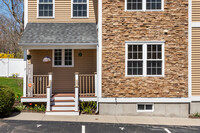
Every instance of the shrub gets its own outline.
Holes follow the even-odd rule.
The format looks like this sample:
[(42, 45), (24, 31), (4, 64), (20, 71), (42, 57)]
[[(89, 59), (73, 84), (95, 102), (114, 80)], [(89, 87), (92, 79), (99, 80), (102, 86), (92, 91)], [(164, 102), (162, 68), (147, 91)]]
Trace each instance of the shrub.
[(12, 73), (12, 78), (18, 78), (19, 76), (19, 74), (17, 73)]
[(97, 103), (93, 101), (88, 101), (90, 102), (81, 102), (80, 104), (81, 112), (84, 113), (90, 114), (95, 113), (97, 107)]
[(25, 108), (26, 106), (22, 104), (24, 103), (19, 103), (16, 107), (15, 105), (15, 111), (19, 111), (19, 112), (26, 109)]
[(15, 97), (14, 92), (10, 89), (9, 88), (4, 86), (0, 86), (0, 117), (4, 117), (9, 115), (11, 113), (13, 105), (14, 105)]
[(200, 117), (200, 113), (197, 112), (192, 115), (192, 116), (197, 118)]

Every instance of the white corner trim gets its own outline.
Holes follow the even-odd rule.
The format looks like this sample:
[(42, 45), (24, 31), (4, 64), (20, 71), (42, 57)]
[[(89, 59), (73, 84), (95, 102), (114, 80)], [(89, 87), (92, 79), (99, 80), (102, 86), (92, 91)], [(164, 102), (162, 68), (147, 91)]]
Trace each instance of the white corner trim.
[(146, 103), (188, 103), (192, 100), (189, 98), (101, 98), (100, 97), (99, 102), (106, 103), (139, 103), (137, 102)]
[(55, 0), (52, 0), (53, 4), (53, 16), (50, 17), (46, 16), (48, 17), (42, 16), (40, 18), (39, 14), (39, 0), (37, 0), (37, 18), (40, 19), (41, 18), (42, 19), (54, 19), (55, 17)]
[(28, 22), (28, 0), (24, 0), (24, 30)]
[(189, 9), (188, 12), (188, 97), (190, 98), (192, 95), (192, 69), (191, 71), (192, 67), (192, 54), (191, 56), (192, 52), (192, 26), (191, 28), (192, 20), (192, 1), (190, 0), (188, 2)]
[(97, 75), (98, 87), (97, 91), (98, 90), (97, 96), (98, 98), (102, 96), (102, 0), (98, 0), (98, 43), (97, 50), (98, 54), (97, 59)]
[(24, 102), (47, 102), (47, 98), (21, 98), (21, 102), (23, 103)]
[(60, 65), (56, 66), (54, 63), (54, 50), (56, 49), (53, 49), (52, 52), (52, 67), (74, 67), (74, 49), (72, 49), (72, 65), (64, 65), (65, 61), (65, 49), (61, 49), (61, 52), (62, 56), (61, 54), (62, 61), (62, 65)]

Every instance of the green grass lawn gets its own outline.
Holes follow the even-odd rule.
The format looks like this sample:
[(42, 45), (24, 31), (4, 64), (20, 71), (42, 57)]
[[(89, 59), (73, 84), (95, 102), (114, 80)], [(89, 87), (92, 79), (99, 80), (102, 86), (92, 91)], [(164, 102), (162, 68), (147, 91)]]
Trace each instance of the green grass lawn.
[(20, 97), (23, 95), (23, 79), (16, 78), (12, 78), (0, 77), (0, 86), (6, 86), (10, 88), (14, 91), (15, 95), (16, 98), (17, 96)]

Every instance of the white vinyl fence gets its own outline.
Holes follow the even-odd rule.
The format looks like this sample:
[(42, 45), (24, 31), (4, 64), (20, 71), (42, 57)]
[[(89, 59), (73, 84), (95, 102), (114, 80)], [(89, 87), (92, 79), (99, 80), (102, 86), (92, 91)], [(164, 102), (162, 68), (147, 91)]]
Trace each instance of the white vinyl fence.
[(0, 58), (0, 77), (7, 77), (12, 76), (13, 73), (18, 73), (19, 75), (19, 77), (23, 77), (24, 73), (24, 68), (25, 70), (24, 65), (24, 59), (16, 59), (4, 58)]

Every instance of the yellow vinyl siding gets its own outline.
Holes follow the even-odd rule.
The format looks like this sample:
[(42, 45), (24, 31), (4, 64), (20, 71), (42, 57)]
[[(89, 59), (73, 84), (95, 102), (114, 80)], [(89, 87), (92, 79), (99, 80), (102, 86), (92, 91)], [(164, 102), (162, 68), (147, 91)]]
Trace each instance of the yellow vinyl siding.
[(79, 22), (88, 23), (96, 23), (96, 19), (95, 15), (97, 15), (96, 11), (95, 11), (97, 0), (89, 0), (89, 18), (71, 18), (71, 0), (55, 0), (55, 18), (37, 18), (37, 0), (29, 0), (28, 3), (28, 22), (31, 23), (38, 23), (36, 22), (43, 23), (81, 23)]
[(200, 96), (200, 28), (192, 28), (192, 95), (195, 96)]
[[(74, 50), (74, 67), (52, 67), (52, 63), (43, 63), (42, 61), (45, 56), (49, 56), (52, 60), (52, 50), (30, 50), (31, 60), (32, 65), (33, 63), (33, 74), (36, 75), (47, 75), (49, 71), (50, 72), (53, 72), (53, 93), (59, 93), (59, 92), (63, 93), (70, 92), (74, 92), (75, 78), (74, 74), (75, 72), (79, 72), (81, 74), (94, 74), (95, 71), (96, 73), (96, 50), (92, 49), (90, 50)], [(79, 51), (80, 52), (82, 52), (82, 56), (78, 56)]]
[(195, 22), (200, 22), (200, 0), (192, 0), (192, 21)]

